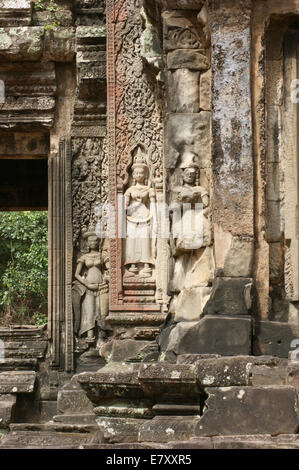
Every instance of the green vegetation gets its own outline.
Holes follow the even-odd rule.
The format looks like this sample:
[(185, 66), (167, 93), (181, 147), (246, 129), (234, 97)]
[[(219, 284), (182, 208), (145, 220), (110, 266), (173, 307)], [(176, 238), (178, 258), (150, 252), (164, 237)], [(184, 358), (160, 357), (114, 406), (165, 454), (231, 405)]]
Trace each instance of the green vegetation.
[(33, 324), (40, 325), (47, 322), (47, 313), (48, 247), (47, 212), (1, 212), (0, 217), (0, 326), (6, 326), (12, 324)]
[(54, 1), (50, 0), (36, 0), (34, 4), (34, 9), (37, 10), (44, 10), (48, 11), (53, 12), (57, 11), (59, 8), (57, 4)]
[(44, 27), (46, 31), (49, 30), (53, 30), (59, 27), (60, 26), (60, 22), (59, 21), (55, 21), (55, 22), (49, 24), (45, 24)]

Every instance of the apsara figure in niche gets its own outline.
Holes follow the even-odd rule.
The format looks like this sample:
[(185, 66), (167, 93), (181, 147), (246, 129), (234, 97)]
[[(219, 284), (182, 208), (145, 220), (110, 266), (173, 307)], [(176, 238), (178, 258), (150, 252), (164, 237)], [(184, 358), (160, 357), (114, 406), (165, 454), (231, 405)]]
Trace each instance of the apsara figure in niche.
[(142, 278), (151, 278), (153, 269), (155, 254), (155, 224), (156, 220), (155, 209), (155, 205), (156, 199), (154, 190), (149, 182), (150, 171), (144, 154), (140, 146), (138, 147), (132, 167), (132, 183), (125, 193), (125, 199), (127, 226), (125, 253), (125, 265), (127, 269), (125, 275), (127, 277), (138, 276)]

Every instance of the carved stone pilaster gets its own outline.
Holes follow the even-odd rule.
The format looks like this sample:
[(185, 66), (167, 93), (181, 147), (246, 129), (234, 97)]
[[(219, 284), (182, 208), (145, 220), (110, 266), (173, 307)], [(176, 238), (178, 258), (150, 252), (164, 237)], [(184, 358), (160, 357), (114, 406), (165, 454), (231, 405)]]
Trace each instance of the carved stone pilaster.
[[(125, 216), (122, 207), (123, 196), (133, 186), (135, 161), (138, 151), (144, 154), (144, 163), (147, 169), (147, 182), (140, 183), (148, 187), (147, 194), (162, 204), (165, 199), (163, 180), (164, 171), (163, 158), (163, 132), (162, 119), (163, 107), (160, 101), (160, 89), (153, 73), (149, 73), (148, 66), (142, 56), (144, 50), (142, 45), (144, 28), (142, 1), (107, 0), (107, 45), (108, 129), (109, 181), (109, 206), (114, 209), (110, 213), (110, 226), (115, 232), (110, 241), (110, 317), (113, 323), (122, 322), (122, 315), (132, 317), (132, 324), (140, 321), (140, 316), (157, 315), (162, 310), (166, 294), (157, 296), (157, 280), (162, 268), (165, 264), (163, 257), (167, 256), (166, 251), (162, 252), (159, 237), (160, 226), (158, 221), (157, 254), (159, 265), (154, 261), (151, 268), (140, 269), (130, 266), (130, 277), (125, 269), (126, 248), (121, 227)], [(134, 269), (143, 273), (151, 271), (151, 277), (135, 275)], [(161, 275), (167, 278), (167, 268)], [(160, 70), (155, 70), (156, 76)]]
[(49, 256), (49, 291), (48, 298), (50, 351), (52, 366), (69, 371), (74, 370), (73, 353), (73, 321), (71, 292), (72, 282), (72, 237), (71, 214), (71, 146), (69, 140), (61, 140), (59, 148), (59, 153), (50, 157), (49, 162), (49, 237), (50, 241)]

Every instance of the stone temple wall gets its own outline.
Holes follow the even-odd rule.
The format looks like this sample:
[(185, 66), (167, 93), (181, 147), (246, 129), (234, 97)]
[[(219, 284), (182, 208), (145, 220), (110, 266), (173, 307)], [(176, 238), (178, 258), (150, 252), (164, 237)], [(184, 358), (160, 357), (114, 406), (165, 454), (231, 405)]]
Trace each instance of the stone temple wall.
[[(0, 406), (6, 423), (39, 420), (43, 422), (55, 414), (54, 424), (39, 429), (55, 441), (55, 433), (81, 423), (81, 432), (92, 432), (97, 424), (107, 442), (169, 442), (169, 422), (177, 440), (233, 434), (293, 434), (297, 433), (298, 368), (293, 364), (299, 342), (298, 147), (297, 105), (299, 30), (299, 0), (18, 0), (0, 0), (0, 160), (48, 159), (49, 262), (49, 319), (47, 329), (0, 329), (0, 340), (9, 354), (0, 365)], [(275, 403), (285, 401), (284, 418), (275, 416)], [(268, 406), (266, 422), (258, 422), (257, 402), (261, 411)], [(34, 428), (15, 427), (15, 432), (34, 432)], [(24, 354), (14, 354), (19, 344)], [(227, 398), (227, 408), (219, 406)]]

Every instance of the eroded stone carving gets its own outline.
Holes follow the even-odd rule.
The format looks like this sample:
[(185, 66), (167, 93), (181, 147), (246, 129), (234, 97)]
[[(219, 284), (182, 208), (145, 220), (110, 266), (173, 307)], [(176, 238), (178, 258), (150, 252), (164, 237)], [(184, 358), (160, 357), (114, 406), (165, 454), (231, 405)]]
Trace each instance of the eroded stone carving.
[(84, 233), (83, 237), (87, 242), (88, 248), (88, 252), (84, 254), (78, 259), (73, 286), (73, 305), (75, 320), (75, 333), (77, 333), (79, 338), (86, 337), (87, 344), (94, 344), (96, 339), (96, 323), (98, 324), (99, 330), (99, 337), (101, 340), (104, 336), (103, 328), (105, 320), (108, 314), (108, 286), (109, 276), (108, 272), (109, 264), (108, 253), (103, 250), (103, 241), (100, 241), (94, 231), (88, 231)]
[[(186, 251), (198, 249), (209, 244), (208, 224), (209, 224), (207, 217), (209, 202), (209, 195), (207, 190), (203, 187), (199, 185), (199, 178), (200, 176), (199, 169), (194, 163), (190, 163), (190, 165), (182, 169), (182, 184), (173, 188), (173, 199), (172, 203), (173, 213), (173, 233), (175, 240), (176, 251)], [(175, 220), (175, 211), (179, 210), (178, 221)]]
[(99, 220), (99, 217), (104, 217), (104, 209), (99, 212), (99, 206), (103, 205), (107, 202), (108, 194), (108, 184), (107, 179), (108, 175), (107, 160), (107, 156), (105, 140), (100, 138), (91, 138), (85, 139), (77, 138), (72, 140), (73, 152), (72, 179), (73, 228), (73, 241), (75, 246), (79, 247), (80, 235), (81, 231), (87, 230), (91, 226), (95, 227)]
[[(125, 197), (127, 208), (126, 216), (128, 235), (124, 240), (118, 232), (110, 241), (111, 271), (110, 293), (111, 297), (110, 308), (111, 312), (110, 319), (114, 319), (114, 315), (120, 317), (126, 311), (138, 318), (138, 312), (160, 312), (167, 288), (166, 281), (163, 286), (160, 273), (164, 268), (164, 275), (167, 270), (167, 262), (158, 236), (156, 241), (152, 231), (154, 219), (151, 208), (155, 200), (163, 202), (163, 162), (162, 158), (163, 138), (162, 112), (163, 106), (159, 78), (159, 70), (150, 58), (148, 46), (151, 41), (147, 36), (152, 29), (144, 15), (143, 4), (140, 0), (108, 0), (107, 5), (108, 29), (108, 81), (108, 136), (109, 158), (109, 202), (115, 210), (110, 219), (111, 226), (119, 227), (119, 201)], [(136, 160), (141, 151), (144, 155), (146, 166), (136, 168)], [(161, 261), (159, 273), (155, 273), (155, 245)], [(158, 282), (160, 282), (159, 303), (156, 297)]]
[(155, 206), (156, 199), (154, 190), (149, 183), (149, 169), (144, 156), (140, 147), (138, 147), (136, 157), (132, 169), (133, 184), (125, 191), (125, 197), (127, 216), (127, 231), (125, 253), (125, 260), (124, 264), (127, 268), (126, 277), (137, 275), (144, 278), (150, 278), (152, 275), (152, 267), (155, 263), (155, 247), (156, 237), (154, 231), (154, 225), (156, 221)]

